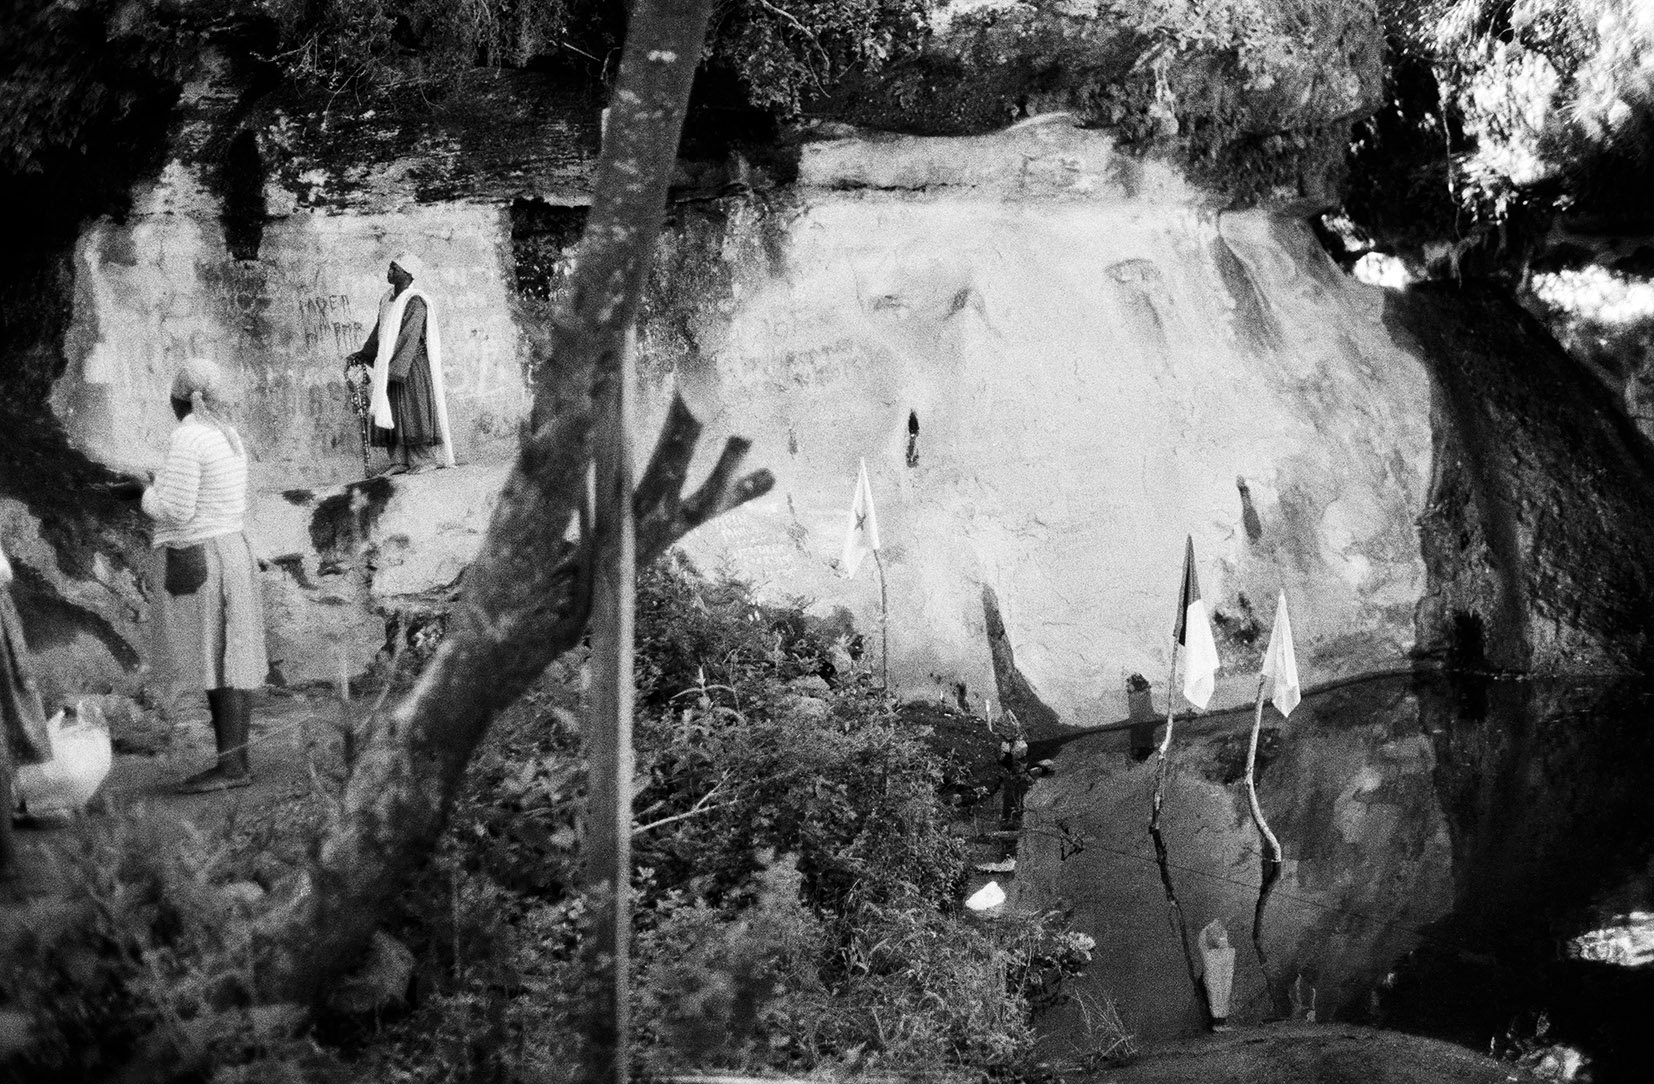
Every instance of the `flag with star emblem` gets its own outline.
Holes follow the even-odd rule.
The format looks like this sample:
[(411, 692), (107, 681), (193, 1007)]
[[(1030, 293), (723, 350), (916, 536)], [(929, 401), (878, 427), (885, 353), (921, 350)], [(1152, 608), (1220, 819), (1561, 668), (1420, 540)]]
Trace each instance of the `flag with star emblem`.
[(1182, 690), (1184, 696), (1198, 708), (1205, 709), (1213, 693), (1219, 661), (1205, 603), (1202, 599), (1195, 568), (1191, 537), (1187, 541), (1183, 580), (1175, 631), (1176, 642), (1187, 649)]
[(880, 548), (876, 516), (865, 461), (862, 459), (853, 498), (841, 562), (842, 574), (847, 578), (853, 578), (867, 554)]

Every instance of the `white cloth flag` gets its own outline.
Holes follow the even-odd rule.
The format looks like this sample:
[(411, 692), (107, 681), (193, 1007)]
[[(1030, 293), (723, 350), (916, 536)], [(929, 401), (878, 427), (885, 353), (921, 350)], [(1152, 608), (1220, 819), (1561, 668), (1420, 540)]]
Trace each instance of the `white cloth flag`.
[(853, 578), (867, 554), (880, 548), (877, 520), (864, 459), (861, 463), (852, 503), (841, 562), (845, 578)]
[(1195, 570), (1192, 539), (1187, 540), (1184, 572), (1175, 637), (1177, 643), (1186, 646), (1186, 654), (1182, 689), (1184, 697), (1198, 708), (1205, 709), (1215, 689), (1215, 673), (1219, 667), (1219, 660), (1205, 604), (1201, 597)]
[(1283, 590), (1279, 595), (1275, 620), (1263, 661), (1262, 676), (1270, 686), (1272, 702), (1285, 718), (1301, 700), (1301, 690), (1285, 594)]

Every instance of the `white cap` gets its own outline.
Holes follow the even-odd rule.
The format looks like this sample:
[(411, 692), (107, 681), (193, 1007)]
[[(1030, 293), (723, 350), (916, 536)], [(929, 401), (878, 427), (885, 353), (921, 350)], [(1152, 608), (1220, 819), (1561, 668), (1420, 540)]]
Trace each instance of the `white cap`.
[(425, 272), (424, 262), (416, 255), (410, 252), (404, 252), (393, 258), (392, 262), (398, 266), (412, 278), (417, 279)]

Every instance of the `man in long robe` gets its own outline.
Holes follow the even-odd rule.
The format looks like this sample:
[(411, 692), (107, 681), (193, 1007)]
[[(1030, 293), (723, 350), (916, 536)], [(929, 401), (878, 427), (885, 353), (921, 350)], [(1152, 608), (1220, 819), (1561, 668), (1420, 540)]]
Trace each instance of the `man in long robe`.
[(390, 263), (386, 277), (391, 287), (381, 300), (375, 325), (362, 349), (346, 358), (347, 377), (355, 369), (358, 381), (366, 384), (372, 446), (385, 448), (391, 462), (380, 474), (417, 473), (454, 463), (442, 374), (441, 340), (433, 303), (426, 293), (412, 284), (424, 273), (423, 262), (411, 254), (402, 254)]

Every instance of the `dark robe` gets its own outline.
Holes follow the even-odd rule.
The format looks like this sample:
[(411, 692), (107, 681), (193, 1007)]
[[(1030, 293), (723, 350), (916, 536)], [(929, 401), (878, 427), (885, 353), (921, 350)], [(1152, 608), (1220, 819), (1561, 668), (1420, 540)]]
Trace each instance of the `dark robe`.
[[(431, 371), (425, 341), (426, 305), (420, 297), (411, 297), (405, 306), (396, 343), (388, 363), (387, 392), (394, 428), (389, 429), (373, 426), (371, 439), (374, 446), (393, 450), (400, 446), (420, 448), (442, 444)], [(355, 356), (371, 367), (377, 355), (380, 330), (377, 321), (365, 345)]]

